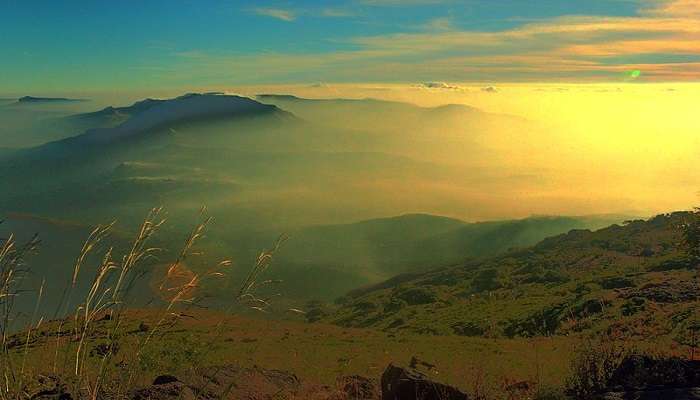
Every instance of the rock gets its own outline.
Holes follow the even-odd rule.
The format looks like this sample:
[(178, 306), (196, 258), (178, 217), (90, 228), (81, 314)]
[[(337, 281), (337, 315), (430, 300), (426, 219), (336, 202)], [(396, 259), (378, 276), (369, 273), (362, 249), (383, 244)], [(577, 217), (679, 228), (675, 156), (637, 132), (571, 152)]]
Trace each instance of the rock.
[(389, 364), (382, 376), (381, 381), (382, 400), (468, 400), (468, 396), (464, 393), (453, 387), (432, 381), (425, 375), (412, 369), (408, 369)]
[(89, 351), (90, 356), (95, 357), (101, 357), (103, 358), (111, 354), (117, 354), (119, 347), (119, 343), (115, 342), (111, 343), (102, 343), (97, 345)]
[(601, 395), (599, 400), (653, 400), (657, 399), (680, 400), (700, 400), (700, 361), (685, 360), (678, 358), (656, 358), (639, 355), (633, 355), (625, 358), (613, 374), (607, 385), (610, 391)]
[(414, 356), (413, 356), (410, 361), (409, 365), (411, 369), (416, 369), (419, 367), (427, 368), (428, 370), (432, 370), (436, 369), (436, 365), (429, 363)]
[(337, 381), (337, 385), (342, 393), (346, 396), (342, 398), (349, 400), (369, 400), (378, 398), (378, 393), (376, 385), (371, 379), (357, 375), (347, 376), (340, 377)]
[(288, 372), (277, 370), (269, 370), (258, 367), (246, 368), (233, 365), (203, 368), (197, 371), (195, 377), (190, 386), (197, 392), (200, 397), (211, 399), (227, 398), (234, 399), (250, 399), (263, 400), (293, 397), (302, 384), (295, 375)]
[(41, 389), (36, 393), (30, 396), (30, 399), (35, 400), (72, 400), (73, 398), (67, 387), (58, 377), (49, 375), (51, 376), (42, 376), (38, 379)]
[(73, 398), (71, 394), (66, 392), (63, 392), (55, 390), (43, 390), (31, 396), (31, 400), (72, 400)]
[(177, 381), (161, 384), (156, 384), (140, 389), (133, 391), (131, 398), (133, 400), (168, 400), (172, 399), (183, 400), (194, 400), (196, 397), (191, 389), (182, 382)]
[(614, 373), (608, 383), (607, 387), (622, 389), (619, 391), (628, 391), (658, 389), (670, 389), (694, 387), (700, 387), (700, 361), (691, 361), (678, 358), (653, 358), (648, 356), (632, 355), (624, 359)]
[(144, 333), (149, 331), (150, 330), (150, 326), (147, 324), (143, 322), (141, 322), (138, 327), (138, 331)]
[(175, 382), (179, 382), (179, 380), (177, 377), (170, 375), (161, 375), (157, 377), (153, 380), (153, 385), (160, 385), (167, 384)]

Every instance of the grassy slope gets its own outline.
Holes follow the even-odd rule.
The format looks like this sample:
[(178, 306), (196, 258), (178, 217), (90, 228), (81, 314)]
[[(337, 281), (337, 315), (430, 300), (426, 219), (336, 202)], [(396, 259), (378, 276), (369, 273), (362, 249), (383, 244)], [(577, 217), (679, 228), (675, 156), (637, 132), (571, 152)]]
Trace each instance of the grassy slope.
[(698, 289), (695, 273), (685, 261), (683, 251), (679, 249), (680, 235), (677, 227), (689, 214), (675, 213), (656, 217), (648, 221), (636, 221), (623, 226), (613, 226), (593, 232), (577, 231), (544, 240), (536, 246), (487, 260), (396, 279), (389, 283), (353, 293), (345, 298), (337, 310), (318, 310), (314, 315), (325, 321), (347, 326), (373, 327), (390, 331), (406, 331), (437, 334), (457, 334), (471, 336), (527, 336), (618, 330), (634, 336), (653, 338), (669, 338), (685, 342), (697, 308), (696, 295)]
[(314, 299), (332, 299), (345, 292), (382, 281), (398, 274), (426, 271), (441, 266), (458, 264), (472, 258), (481, 258), (500, 254), (510, 249), (532, 245), (546, 237), (563, 233), (572, 229), (589, 228), (593, 229), (622, 221), (623, 217), (533, 217), (524, 219), (478, 223), (466, 223), (462, 221), (433, 215), (413, 214), (396, 217), (376, 219), (350, 224), (313, 226), (290, 233), (291, 237), (277, 259), (275, 272), (289, 284), (295, 286), (305, 280), (321, 283), (316, 286), (301, 286)]
[[(198, 310), (190, 310), (173, 325), (161, 330), (144, 349), (143, 359), (139, 366), (138, 385), (148, 384), (157, 375), (167, 373), (183, 376), (195, 367), (236, 363), (245, 366), (257, 365), (265, 368), (292, 371), (305, 382), (333, 385), (338, 376), (357, 374), (377, 379), (390, 362), (407, 364), (413, 355), (436, 365), (437, 369), (432, 372), (434, 378), (470, 390), (475, 381), (482, 378), (497, 386), (504, 378), (511, 381), (534, 380), (538, 367), (545, 385), (561, 385), (567, 372), (571, 350), (577, 341), (567, 338), (527, 340), (467, 338), (461, 337), (433, 337), (410, 334), (389, 334), (374, 330), (344, 328), (330, 325), (275, 321), (241, 316), (229, 316)], [(64, 336), (57, 340), (55, 335), (57, 322), (48, 322), (32, 334), (26, 368), (33, 373), (49, 373), (56, 367), (57, 374), (70, 376), (76, 343)], [(121, 332), (128, 332), (121, 337), (118, 355), (111, 361), (116, 373), (133, 361), (136, 343), (148, 334), (137, 328), (142, 322), (153, 328), (164, 313), (160, 311), (141, 311), (129, 311)], [(101, 321), (96, 324), (88, 345), (89, 361), (95, 368), (102, 358), (93, 353), (104, 342), (110, 321)], [(16, 336), (13, 354), (21, 359), (26, 334)], [(67, 331), (72, 326), (70, 320), (63, 328)], [(56, 360), (56, 343), (60, 349)], [(222, 328), (219, 336), (219, 322)]]

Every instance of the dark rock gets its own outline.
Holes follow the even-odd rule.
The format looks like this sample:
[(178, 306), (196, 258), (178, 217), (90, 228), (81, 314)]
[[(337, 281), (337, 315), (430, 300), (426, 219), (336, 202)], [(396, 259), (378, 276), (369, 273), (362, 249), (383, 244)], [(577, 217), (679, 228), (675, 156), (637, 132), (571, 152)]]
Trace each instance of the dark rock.
[(41, 389), (29, 398), (33, 400), (72, 400), (73, 398), (66, 385), (56, 376), (48, 375), (50, 376), (43, 376), (38, 379)]
[(130, 400), (167, 400), (171, 399), (188, 400), (201, 399), (205, 400), (222, 399), (245, 399), (268, 400), (293, 397), (301, 386), (300, 382), (296, 376), (287, 372), (275, 370), (268, 370), (257, 367), (245, 368), (232, 365), (209, 367), (196, 370), (181, 379), (171, 375), (163, 375), (156, 377), (152, 385), (131, 392)]
[(634, 355), (625, 358), (616, 370), (608, 383), (608, 387), (614, 387), (621, 388), (625, 391), (652, 389), (666, 389), (696, 387), (700, 386), (700, 361), (683, 360), (678, 358), (668, 358), (658, 359), (647, 356)]
[(175, 382), (179, 382), (179, 380), (177, 377), (170, 375), (161, 375), (157, 377), (153, 380), (153, 385), (162, 385), (171, 383)]
[(417, 371), (400, 367), (390, 364), (383, 373), (381, 380), (382, 400), (468, 400), (468, 396), (464, 393), (453, 387), (432, 381), (425, 375)]
[(58, 390), (50, 389), (48, 390), (43, 390), (31, 396), (31, 399), (52, 400), (72, 400), (73, 398), (71, 394), (67, 392), (62, 392)]
[(163, 384), (153, 385), (133, 391), (131, 398), (133, 400), (167, 400), (171, 399), (184, 400), (194, 400), (196, 397), (193, 392), (188, 386), (181, 382), (172, 382)]
[(116, 342), (112, 343), (101, 343), (97, 345), (91, 349), (89, 355), (95, 357), (104, 357), (110, 354), (116, 354), (119, 349), (119, 344)]
[(410, 368), (415, 369), (419, 368), (420, 367), (427, 368), (428, 370), (432, 370), (436, 369), (436, 365), (425, 361), (413, 356), (410, 361), (409, 364)]
[(143, 322), (141, 322), (138, 327), (138, 331), (144, 333), (149, 331), (150, 330), (150, 326), (147, 324)]
[(357, 375), (347, 376), (342, 377), (337, 380), (337, 385), (345, 396), (344, 398), (350, 400), (369, 400), (378, 398), (378, 390), (376, 384), (371, 379)]

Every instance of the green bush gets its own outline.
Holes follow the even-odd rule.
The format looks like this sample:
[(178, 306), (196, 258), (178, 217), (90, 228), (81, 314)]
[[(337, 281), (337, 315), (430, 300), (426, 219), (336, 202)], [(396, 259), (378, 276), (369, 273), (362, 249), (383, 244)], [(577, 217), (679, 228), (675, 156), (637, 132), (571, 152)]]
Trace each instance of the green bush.
[(424, 288), (413, 287), (413, 288), (402, 289), (396, 292), (392, 297), (397, 299), (402, 300), (409, 305), (417, 305), (433, 303), (437, 301), (437, 297), (434, 292)]
[(472, 288), (474, 292), (492, 291), (498, 289), (502, 287), (500, 272), (496, 269), (486, 269), (481, 271), (473, 278), (472, 283)]
[(632, 279), (624, 277), (610, 277), (608, 278), (604, 278), (597, 281), (600, 286), (605, 289), (617, 289), (633, 287), (635, 286), (635, 282)]

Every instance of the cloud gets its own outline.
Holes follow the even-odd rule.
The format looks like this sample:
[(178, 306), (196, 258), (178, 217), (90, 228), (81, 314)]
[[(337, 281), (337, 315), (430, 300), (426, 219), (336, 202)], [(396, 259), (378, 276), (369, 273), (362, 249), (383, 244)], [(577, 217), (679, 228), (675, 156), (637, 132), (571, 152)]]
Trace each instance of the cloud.
[(382, 7), (413, 6), (423, 6), (439, 4), (450, 3), (453, 1), (447, 0), (360, 0), (359, 3), (363, 5)]
[(297, 17), (295, 12), (289, 10), (277, 8), (255, 8), (253, 11), (258, 15), (269, 17), (289, 22), (294, 21)]
[(495, 93), (499, 91), (494, 87), (492, 86), (487, 86), (489, 87), (485, 87), (481, 88), (481, 91), (491, 93)]
[[(700, 79), (700, 15), (682, 13), (700, 6), (700, 0), (655, 1), (639, 10), (638, 15), (623, 17), (586, 16), (562, 16), (523, 24), (512, 28), (492, 31), (460, 30), (452, 28), (447, 19), (430, 20), (423, 28), (435, 28), (417, 32), (354, 37), (344, 40), (346, 50), (330, 52), (313, 52), (297, 54), (273, 53), (242, 55), (208, 54), (204, 57), (183, 59), (187, 65), (199, 68), (213, 76), (243, 76), (246, 81), (298, 82), (335, 81), (340, 82), (395, 81), (510, 82), (556, 81), (561, 82), (626, 81), (628, 71), (639, 71), (636, 81), (687, 81)], [(320, 11), (299, 11), (288, 16), (315, 15)], [(393, 1), (381, 1), (387, 5)]]
[(457, 90), (461, 90), (462, 88), (458, 86), (447, 84), (449, 83), (441, 82), (425, 82), (420, 85), (423, 87), (431, 89), (438, 89)]
[(279, 8), (269, 8), (264, 7), (260, 8), (256, 8), (252, 10), (255, 14), (290, 22), (294, 21), (302, 16), (307, 16), (321, 18), (347, 18), (356, 16), (357, 14), (350, 10), (342, 8), (300, 8), (295, 10)]
[(346, 9), (334, 8), (324, 8), (317, 14), (322, 17), (335, 18), (343, 18), (357, 16), (354, 12)]
[(700, 0), (661, 0), (650, 7), (642, 10), (642, 14), (665, 16), (686, 17), (700, 17)]
[(439, 18), (435, 18), (430, 20), (422, 26), (426, 31), (448, 31), (452, 29), (452, 23), (450, 18), (444, 17)]

